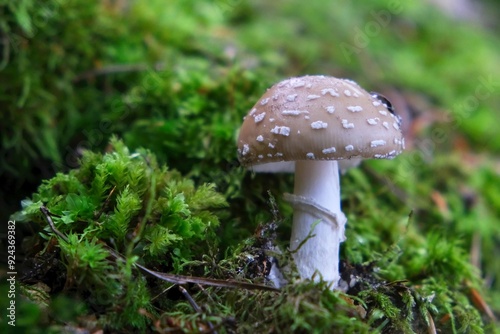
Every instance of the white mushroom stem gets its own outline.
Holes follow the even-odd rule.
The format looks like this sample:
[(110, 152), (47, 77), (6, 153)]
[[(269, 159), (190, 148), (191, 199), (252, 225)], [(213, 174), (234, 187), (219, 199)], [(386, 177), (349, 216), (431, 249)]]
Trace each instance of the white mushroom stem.
[(291, 236), (290, 249), (294, 252), (293, 256), (301, 278), (306, 279), (312, 278), (316, 271), (315, 280), (319, 280), (319, 275), (326, 281), (330, 282), (332, 290), (337, 288), (339, 277), (339, 243), (345, 240), (344, 229), (346, 219), (340, 208), (340, 196), (339, 173), (337, 161), (308, 161), (296, 161), (294, 194), (285, 194), (285, 199), (294, 206), (294, 215)]

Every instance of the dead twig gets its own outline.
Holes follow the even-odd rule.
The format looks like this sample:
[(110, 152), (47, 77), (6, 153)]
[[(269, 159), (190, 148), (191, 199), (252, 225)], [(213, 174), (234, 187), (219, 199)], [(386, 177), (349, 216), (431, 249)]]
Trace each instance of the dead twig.
[[(185, 288), (181, 286), (178, 286), (178, 288), (186, 299), (197, 313), (201, 314), (202, 313), (202, 309), (198, 305), (196, 302)], [(210, 332), (216, 334), (218, 334), (213, 325), (210, 321), (207, 320), (207, 323), (209, 327)]]
[(56, 228), (52, 220), (51, 215), (49, 211), (45, 206), (41, 206), (40, 209), (40, 210), (45, 217), (49, 225), (54, 233), (66, 242), (70, 241), (68, 239), (68, 238), (59, 231)]
[[(190, 283), (195, 284), (207, 285), (217, 287), (234, 288), (238, 288), (250, 290), (279, 291), (279, 289), (264, 285), (232, 280), (224, 280), (207, 278), (172, 274), (155, 271), (143, 266), (138, 263), (133, 264), (142, 271), (154, 277), (173, 284), (182, 285)], [(67, 242), (69, 241), (67, 237), (57, 230), (51, 218), (51, 212), (43, 205), (40, 209), (54, 233), (63, 240)], [(125, 257), (107, 245), (103, 245), (115, 259), (126, 261)]]
[(116, 190), (116, 186), (114, 186), (111, 190), (106, 199), (100, 210), (95, 216), (95, 220), (98, 220), (103, 213), (110, 201), (111, 197), (115, 191)]

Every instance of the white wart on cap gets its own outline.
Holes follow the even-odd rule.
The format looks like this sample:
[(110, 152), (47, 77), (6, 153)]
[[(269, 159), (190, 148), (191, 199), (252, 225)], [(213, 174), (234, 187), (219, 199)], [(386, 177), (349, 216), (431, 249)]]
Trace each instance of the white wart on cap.
[(240, 130), (238, 142), (238, 153), (240, 162), (245, 166), (249, 166), (274, 162), (305, 160), (338, 160), (354, 158), (392, 159), (404, 150), (404, 140), (400, 128), (400, 119), (391, 112), (383, 101), (372, 95), (350, 80), (324, 76), (304, 76), (285, 80), (272, 86), (253, 107), (246, 117)]

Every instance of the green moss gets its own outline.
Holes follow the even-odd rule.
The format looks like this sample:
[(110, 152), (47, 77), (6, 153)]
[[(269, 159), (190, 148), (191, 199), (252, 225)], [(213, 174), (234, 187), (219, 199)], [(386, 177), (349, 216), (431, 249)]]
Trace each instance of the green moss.
[[(23, 197), (22, 210), (14, 215), (26, 254), (22, 294), (34, 301), (20, 300), (20, 320), (26, 328), (61, 331), (63, 322), (89, 329), (107, 328), (115, 331), (210, 330), (211, 326), (222, 332), (342, 332), (425, 333), (433, 321), (437, 331), (457, 333), (494, 333), (496, 324), (474, 300), (479, 294), (496, 314), (500, 308), (498, 249), (500, 204), (497, 155), (500, 147), (496, 127), (499, 44), (495, 24), (457, 22), (424, 2), (375, 1), (326, 3), (320, 0), (273, 3), (266, 1), (208, 1), (190, 0), (134, 2), (106, 1), (6, 1), (0, 7), (0, 61), (1, 211), (5, 222)], [(252, 174), (240, 168), (235, 155), (237, 131), (242, 118), (268, 86), (287, 76), (318, 73), (353, 78), (369, 90), (390, 94), (405, 119), (409, 150), (393, 161), (369, 161), (342, 176), (342, 207), (348, 218), (347, 241), (341, 246), (342, 271), (353, 285), (344, 293), (328, 291), (323, 283), (297, 282), (294, 270), (287, 274), (292, 283), (279, 292), (185, 286), (202, 309), (196, 311), (172, 284), (146, 277), (134, 268), (137, 263), (162, 272), (263, 283), (274, 254), (282, 264), (292, 264), (287, 248), (292, 210), (282, 199), (282, 193), (293, 190), (293, 176)], [(56, 237), (39, 209), (42, 204), (49, 208), (56, 227), (66, 238)], [(55, 317), (69, 300), (83, 306), (59, 318)], [(51, 287), (42, 302), (37, 296), (38, 283)], [(124, 255), (123, 261), (111, 257), (108, 246)], [(281, 255), (268, 245), (281, 247)]]
[[(53, 232), (39, 209), (44, 204), (50, 212), (56, 229), (67, 238), (58, 240), (62, 261), (66, 268), (66, 282), (64, 288), (67, 292), (74, 290), (83, 295), (87, 294), (86, 303), (90, 306), (106, 310), (100, 320), (103, 326), (117, 329), (125, 327), (144, 329), (149, 322), (138, 310), (153, 311), (145, 277), (132, 273), (132, 265), (138, 261), (149, 266), (179, 273), (183, 265), (215, 247), (215, 232), (219, 224), (218, 216), (209, 210), (226, 207), (225, 199), (215, 191), (213, 185), (206, 184), (196, 189), (190, 180), (182, 179), (179, 174), (158, 165), (154, 156), (143, 150), (133, 154), (116, 138), (109, 143), (114, 150), (103, 155), (86, 151), (81, 161), (81, 168), (65, 174), (59, 173), (53, 178), (44, 182), (30, 200), (24, 201), (24, 210), (14, 215), (17, 222), (34, 223), (36, 228), (41, 230), (40, 236), (33, 236), (33, 244), (52, 239)], [(127, 255), (126, 262), (110, 260), (110, 252), (103, 244), (112, 245), (116, 251)], [(40, 256), (35, 252), (31, 256)]]

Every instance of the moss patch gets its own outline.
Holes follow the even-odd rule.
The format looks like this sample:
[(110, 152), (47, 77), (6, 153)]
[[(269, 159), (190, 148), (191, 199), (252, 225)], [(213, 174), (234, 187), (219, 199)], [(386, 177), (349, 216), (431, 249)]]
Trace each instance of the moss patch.
[[(18, 325), (33, 331), (63, 331), (65, 327), (126, 332), (173, 330), (180, 332), (343, 332), (420, 333), (434, 325), (438, 332), (467, 333), (493, 333), (500, 308), (498, 251), (500, 206), (496, 115), (499, 105), (498, 62), (500, 49), (494, 26), (456, 21), (425, 3), (384, 1), (326, 3), (320, 0), (273, 3), (266, 1), (137, 1), (24, 1), (9, 1), (0, 6), (0, 132), (1, 140), (0, 183), (2, 220), (15, 219), (19, 261), (23, 274), (19, 279)], [(287, 249), (292, 212), (281, 196), (292, 189), (293, 176), (252, 174), (238, 166), (235, 141), (242, 118), (268, 86), (289, 75), (324, 74), (355, 79), (365, 88), (387, 94), (403, 118), (408, 150), (394, 161), (369, 161), (342, 176), (342, 208), (349, 220), (341, 253), (343, 278), (350, 285), (346, 292), (330, 292), (323, 283), (299, 282), (293, 269), (286, 276), (290, 283), (280, 291), (254, 290), (237, 284), (232, 288), (184, 283), (185, 290), (138, 270), (137, 264), (164, 273), (265, 285), (270, 263), (292, 264)], [(46, 206), (60, 236), (48, 224), (39, 207)]]

